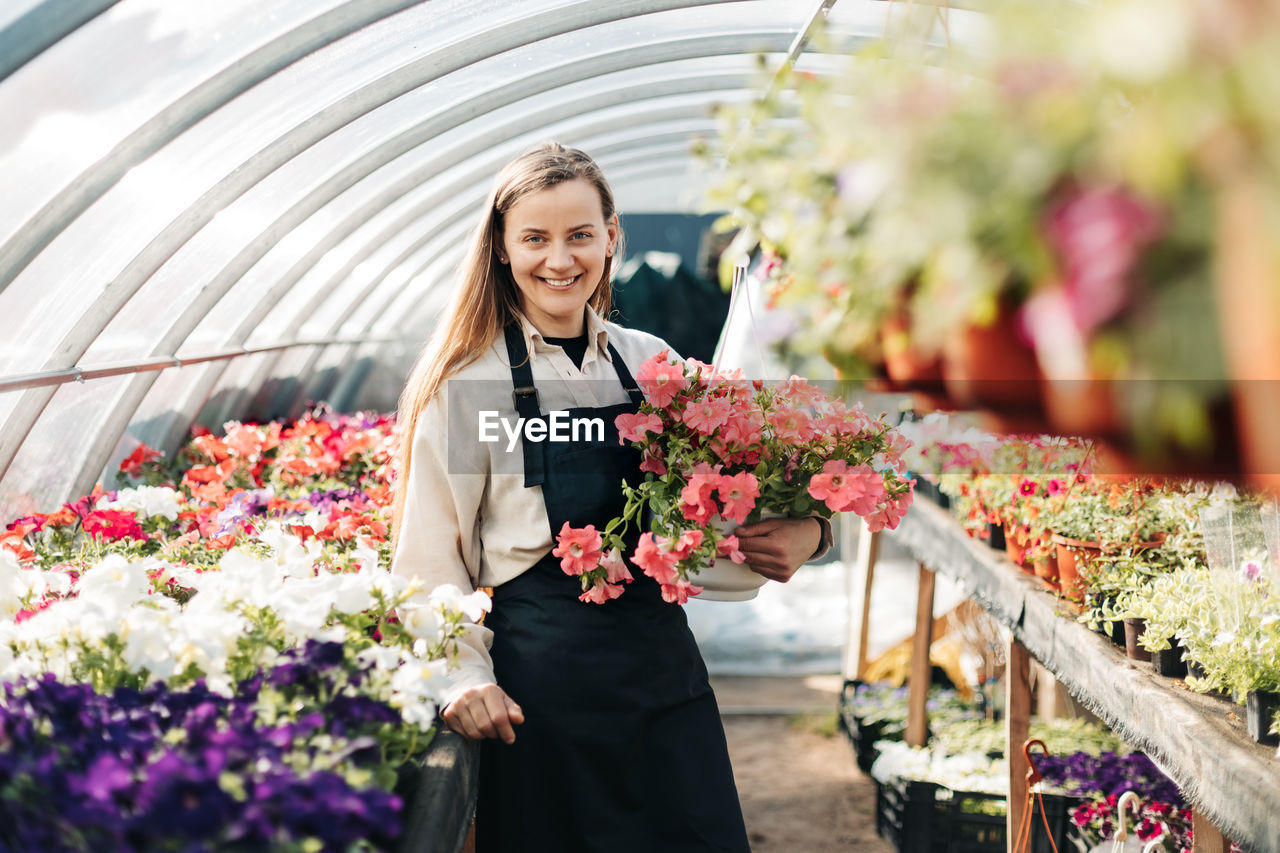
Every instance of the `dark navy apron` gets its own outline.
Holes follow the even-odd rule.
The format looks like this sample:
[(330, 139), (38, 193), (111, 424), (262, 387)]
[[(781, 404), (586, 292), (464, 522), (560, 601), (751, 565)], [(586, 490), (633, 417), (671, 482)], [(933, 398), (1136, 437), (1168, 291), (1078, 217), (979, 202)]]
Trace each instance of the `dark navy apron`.
[[(688, 626), (683, 608), (662, 601), (658, 584), (630, 565), (634, 580), (620, 597), (602, 604), (580, 602), (581, 582), (561, 570), (559, 559), (549, 553), (529, 570), (496, 588), (485, 624), (493, 631), (492, 654), (497, 683), (521, 706), (525, 716), (512, 746), (493, 739), (483, 741), (476, 824), (477, 852), (564, 853), (677, 853), (681, 851), (750, 851), (721, 723), (704, 664)], [(638, 484), (640, 454), (618, 440), (614, 417), (635, 412), (643, 398), (617, 350), (609, 344), (611, 360), (632, 402), (606, 407), (569, 409), (569, 417), (603, 418), (604, 441), (524, 443), (526, 487), (541, 485), (553, 534), (567, 521), (575, 528), (593, 523), (598, 531), (623, 510), (622, 479)], [(505, 330), (518, 411), (524, 418), (542, 418), (523, 337), (517, 325)]]

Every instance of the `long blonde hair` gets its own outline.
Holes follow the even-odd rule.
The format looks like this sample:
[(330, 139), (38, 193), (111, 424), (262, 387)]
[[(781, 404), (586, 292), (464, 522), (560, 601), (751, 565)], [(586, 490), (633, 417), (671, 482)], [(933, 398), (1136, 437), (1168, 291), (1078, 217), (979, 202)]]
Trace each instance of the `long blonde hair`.
[[(519, 292), (508, 267), (497, 261), (496, 247), (501, 244), (506, 215), (517, 202), (539, 191), (579, 178), (591, 182), (599, 192), (606, 224), (616, 215), (613, 193), (598, 165), (585, 152), (547, 141), (510, 161), (498, 174), (486, 201), (485, 212), (475, 231), (460, 269), (460, 283), (442, 320), (416, 362), (398, 403), (398, 422), (401, 438), (397, 461), (392, 523), (393, 541), (398, 538), (410, 468), (413, 438), (420, 413), (449, 377), (479, 357), (508, 323), (520, 316)], [(612, 256), (606, 256), (601, 280), (588, 303), (600, 317), (607, 317), (610, 309)]]

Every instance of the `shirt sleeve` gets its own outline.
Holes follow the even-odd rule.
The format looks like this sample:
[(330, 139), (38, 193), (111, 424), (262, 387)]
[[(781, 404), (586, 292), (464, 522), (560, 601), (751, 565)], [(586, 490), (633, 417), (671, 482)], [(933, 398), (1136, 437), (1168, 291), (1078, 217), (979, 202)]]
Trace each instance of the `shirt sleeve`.
[[(479, 473), (451, 473), (451, 461), (454, 471), (476, 471), (475, 464), (487, 465), (487, 459), (452, 459), (454, 453), (473, 452), (474, 444), (456, 441), (451, 449), (448, 437), (446, 394), (442, 392), (429, 402), (419, 416), (414, 434), (403, 511), (391, 571), (408, 579), (419, 578), (426, 592), (448, 583), (466, 592), (474, 590), (480, 573), (481, 555), (479, 525), (486, 477)], [(443, 708), (467, 688), (496, 682), (489, 652), (493, 632), (479, 624), (467, 623), (457, 645), (457, 666), (450, 671), (450, 687), (441, 698)]]

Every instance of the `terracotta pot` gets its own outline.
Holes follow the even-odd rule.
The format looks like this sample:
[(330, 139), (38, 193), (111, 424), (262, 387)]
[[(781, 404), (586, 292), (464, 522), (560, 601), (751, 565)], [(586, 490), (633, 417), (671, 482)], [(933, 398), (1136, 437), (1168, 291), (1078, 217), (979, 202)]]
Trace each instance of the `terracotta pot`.
[(1024, 550), (1025, 540), (1020, 531), (1006, 522), (1003, 529), (1006, 553), (1011, 561), (1020, 566), (1024, 565)]
[(1075, 602), (1082, 602), (1088, 585), (1081, 579), (1081, 569), (1086, 570), (1101, 553), (1101, 545), (1097, 542), (1088, 542), (1066, 538), (1056, 534), (1052, 537), (1058, 564), (1059, 581), (1064, 597)]
[(942, 359), (939, 353), (927, 354), (915, 347), (911, 341), (906, 316), (894, 315), (883, 322), (880, 329), (880, 339), (886, 374), (893, 382), (905, 387), (920, 387), (940, 392), (942, 385)]
[(1220, 146), (1211, 161), (1221, 187), (1217, 195), (1215, 273), (1219, 323), (1225, 359), (1232, 382), (1236, 434), (1243, 467), (1238, 470), (1257, 486), (1280, 493), (1280, 442), (1275, 441), (1275, 417), (1280, 405), (1280, 294), (1277, 290), (1274, 233), (1275, 214), (1269, 210), (1265, 182), (1255, 164), (1238, 155), (1244, 147)]
[(1057, 561), (1053, 554), (1034, 560), (1033, 564), (1035, 575), (1039, 578), (1051, 589), (1057, 591), (1059, 587), (1059, 577)]
[(1150, 662), (1151, 655), (1139, 642), (1145, 630), (1145, 620), (1138, 618), (1124, 618), (1124, 623), (1126, 656), (1133, 660)]
[(1070, 379), (1050, 378), (1045, 381), (1042, 391), (1046, 418), (1055, 433), (1065, 435), (1116, 438), (1123, 434), (1124, 426), (1117, 408), (1112, 383), (1097, 379)]
[(1033, 351), (1019, 339), (1012, 310), (1002, 310), (995, 323), (985, 327), (969, 326), (956, 330), (944, 342), (942, 361), (943, 382), (949, 396), (961, 405), (987, 409), (1004, 417), (1009, 426), (1024, 427), (1023, 431), (1035, 431), (1044, 424), (1041, 394), (1042, 379)]

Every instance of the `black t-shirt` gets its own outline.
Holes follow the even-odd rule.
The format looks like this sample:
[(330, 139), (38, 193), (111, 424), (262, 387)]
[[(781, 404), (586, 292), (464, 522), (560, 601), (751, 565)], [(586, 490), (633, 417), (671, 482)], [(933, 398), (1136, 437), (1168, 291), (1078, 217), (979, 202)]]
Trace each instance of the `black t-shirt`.
[(561, 346), (567, 355), (580, 370), (588, 343), (588, 336), (585, 330), (580, 336), (570, 338), (544, 337), (544, 341), (549, 344)]

